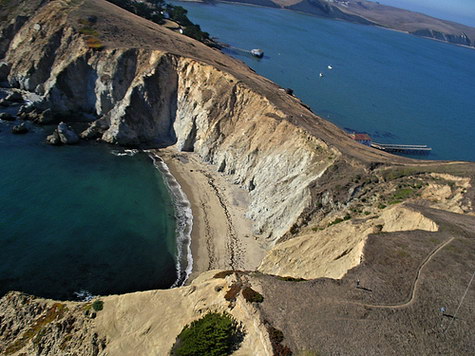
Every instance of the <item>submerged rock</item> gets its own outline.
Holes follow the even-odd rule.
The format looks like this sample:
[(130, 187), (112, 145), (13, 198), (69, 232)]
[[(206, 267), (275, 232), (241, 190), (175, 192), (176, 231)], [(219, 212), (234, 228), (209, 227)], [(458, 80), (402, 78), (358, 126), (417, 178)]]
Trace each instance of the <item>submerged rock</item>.
[(11, 114), (7, 113), (0, 113), (0, 120), (11, 121), (15, 121), (16, 117)]
[(7, 96), (5, 100), (12, 103), (17, 103), (25, 101), (21, 93), (17, 92), (13, 92)]
[(50, 124), (54, 123), (56, 119), (55, 118), (51, 110), (52, 109), (47, 109), (37, 115), (36, 119), (35, 120), (34, 119), (35, 123), (42, 125)]
[(57, 132), (61, 141), (61, 143), (66, 144), (75, 144), (79, 142), (79, 137), (74, 130), (65, 123), (63, 122), (62, 122), (58, 125)]
[(25, 124), (23, 123), (21, 123), (21, 124), (13, 126), (12, 131), (13, 134), (24, 134), (28, 132), (29, 131)]

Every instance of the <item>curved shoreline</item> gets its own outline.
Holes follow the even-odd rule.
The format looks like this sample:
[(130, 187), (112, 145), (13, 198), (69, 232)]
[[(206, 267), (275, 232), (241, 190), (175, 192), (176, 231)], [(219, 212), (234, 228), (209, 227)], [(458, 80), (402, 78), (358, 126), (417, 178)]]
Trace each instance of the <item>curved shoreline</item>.
[(169, 191), (174, 204), (175, 217), (176, 221), (176, 227), (175, 231), (177, 246), (177, 258), (176, 265), (178, 277), (176, 281), (169, 287), (172, 288), (183, 286), (188, 279), (192, 272), (193, 266), (193, 259), (191, 247), (192, 240), (191, 235), (193, 224), (193, 216), (191, 208), (191, 203), (175, 177), (171, 173), (164, 160), (151, 150), (146, 150), (143, 152), (147, 153), (152, 160), (154, 165), (159, 171), (164, 179), (164, 183)]

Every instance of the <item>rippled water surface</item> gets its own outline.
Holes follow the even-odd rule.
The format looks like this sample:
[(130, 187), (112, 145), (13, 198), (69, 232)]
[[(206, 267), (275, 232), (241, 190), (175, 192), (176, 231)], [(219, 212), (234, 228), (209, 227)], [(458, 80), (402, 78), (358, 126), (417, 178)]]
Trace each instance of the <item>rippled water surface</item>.
[(12, 289), (47, 297), (66, 299), (74, 299), (77, 292), (86, 291), (92, 294), (109, 294), (170, 287), (177, 278), (176, 266), (175, 218), (171, 198), (160, 174), (149, 157), (143, 153), (132, 156), (114, 156), (119, 151), (104, 145), (86, 144), (75, 146), (52, 147), (42, 143), (47, 132), (41, 128), (35, 128), (26, 135), (16, 136), (10, 133), (11, 123), (0, 122), (0, 295)]

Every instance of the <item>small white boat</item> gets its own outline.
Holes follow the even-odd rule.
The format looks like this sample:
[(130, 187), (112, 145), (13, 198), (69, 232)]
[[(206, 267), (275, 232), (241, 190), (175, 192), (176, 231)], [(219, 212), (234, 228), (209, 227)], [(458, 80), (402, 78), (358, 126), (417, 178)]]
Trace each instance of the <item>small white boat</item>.
[(264, 54), (263, 50), (261, 49), (252, 49), (250, 52), (252, 55), (258, 58), (262, 58)]
[(331, 70), (334, 68), (330, 65), (329, 64), (327, 68), (330, 70)]
[(320, 78), (324, 77), (324, 75), (325, 74), (321, 73), (319, 74)]

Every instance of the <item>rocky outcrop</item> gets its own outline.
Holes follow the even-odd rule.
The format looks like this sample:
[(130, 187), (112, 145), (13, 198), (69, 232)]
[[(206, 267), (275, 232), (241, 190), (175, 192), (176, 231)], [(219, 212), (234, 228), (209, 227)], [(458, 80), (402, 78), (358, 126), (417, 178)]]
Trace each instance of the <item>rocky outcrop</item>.
[(11, 114), (7, 113), (0, 113), (0, 120), (11, 121), (15, 121), (16, 118)]
[(0, 62), (0, 83), (6, 81), (9, 73), (10, 72), (10, 68), (8, 64), (4, 62)]
[[(232, 182), (246, 189), (251, 199), (245, 214), (253, 221), (255, 231), (267, 239), (258, 240), (267, 249), (283, 238), (289, 240), (275, 246), (261, 265), (261, 272), (309, 278), (325, 276), (337, 278), (359, 263), (366, 237), (374, 231), (398, 231), (405, 228), (433, 230), (437, 227), (432, 221), (411, 211), (388, 210), (379, 216), (365, 217), (365, 221), (340, 220), (326, 225), (327, 231), (317, 229), (309, 234), (311, 219), (323, 221), (351, 205), (361, 216), (366, 215), (359, 202), (375, 203), (386, 193), (388, 201), (396, 202), (397, 194), (370, 190), (396, 177), (418, 175), (431, 169), (429, 162), (423, 167), (414, 161), (393, 157), (353, 142), (338, 128), (314, 115), (299, 100), (238, 62), (206, 47), (125, 12), (102, 0), (66, 0), (34, 1), (18, 0), (18, 6), (43, 5), (24, 19), (15, 13), (0, 24), (1, 34), (8, 34), (0, 45), (0, 55), (7, 64), (6, 81), (11, 87), (36, 93), (42, 103), (25, 107), (20, 116), (33, 118), (50, 108), (51, 117), (73, 117), (88, 122), (89, 127), (81, 133), (81, 137), (127, 146), (157, 147), (175, 145), (178, 150), (193, 152), (203, 161), (212, 165)], [(240, 273), (219, 278), (201, 274), (190, 286), (162, 291), (151, 291), (104, 298), (104, 309), (91, 321), (92, 314), (86, 313), (89, 304), (57, 303), (9, 294), (0, 300), (0, 353), (54, 355), (73, 353), (91, 355), (166, 354), (182, 328), (208, 311), (228, 311), (244, 324), (248, 337), (235, 355), (271, 355), (271, 348), (259, 309), (238, 295), (232, 302), (224, 296), (232, 289), (250, 283), (255, 291), (260, 289), (248, 274)], [(56, 144), (78, 140), (77, 136), (70, 133), (66, 123), (62, 123), (48, 141)], [(445, 192), (440, 204), (450, 201), (464, 203), (459, 209), (472, 209), (464, 201), (465, 187), (453, 192)], [(97, 21), (85, 28), (84, 20), (97, 14)], [(418, 185), (420, 180), (411, 179), (403, 184)], [(101, 47), (91, 46), (91, 35)], [(386, 173), (383, 168), (395, 168)]]
[(59, 355), (72, 353), (83, 355), (104, 355), (105, 339), (99, 337), (95, 332), (93, 326), (93, 320), (90, 316), (91, 303), (60, 303), (37, 298), (16, 292), (12, 292), (0, 298), (0, 354), (5, 355)]
[(420, 213), (404, 206), (398, 205), (384, 211), (380, 217), (374, 216), (364, 220), (354, 221), (346, 221), (329, 226), (325, 229), (309, 234), (303, 235), (275, 246), (265, 257), (258, 269), (260, 272), (294, 278), (314, 279), (322, 277), (340, 279), (352, 268), (360, 264), (363, 257), (363, 249), (369, 235), (380, 231), (387, 232), (421, 230), (434, 232), (440, 229), (437, 224)]
[(272, 348), (266, 328), (256, 306), (244, 298), (238, 289), (232, 299), (225, 297), (233, 286), (251, 286), (260, 291), (259, 285), (251, 277), (225, 273), (220, 278), (213, 278), (219, 271), (211, 271), (202, 275), (189, 286), (166, 290), (141, 292), (101, 298), (102, 308), (94, 308), (94, 302), (56, 302), (12, 292), (0, 299), (0, 355), (89, 355), (93, 356), (106, 355), (112, 356), (131, 355), (168, 355), (177, 336), (186, 325), (210, 312), (226, 312), (233, 316), (244, 329), (245, 337), (240, 347), (233, 355), (237, 356), (258, 355), (272, 355)]
[(21, 124), (13, 126), (11, 130), (12, 133), (15, 134), (24, 134), (28, 132), (29, 131), (25, 123), (21, 123)]
[(425, 37), (455, 44), (467, 46), (472, 46), (474, 45), (471, 40), (466, 33), (454, 34), (450, 34), (430, 29), (422, 29), (414, 31), (410, 33), (417, 36)]
[(75, 144), (79, 142), (79, 138), (72, 128), (63, 122), (62, 122), (58, 125), (57, 130), (57, 132), (60, 139), (63, 144)]
[[(180, 150), (196, 152), (204, 161), (217, 165), (221, 171), (229, 175), (231, 180), (249, 190), (252, 200), (247, 216), (255, 222), (255, 231), (269, 237), (274, 241), (288, 231), (312, 200), (309, 188), (339, 156), (339, 151), (287, 120), (288, 114), (233, 75), (202, 62), (160, 50), (119, 48), (108, 48), (98, 51), (87, 48), (80, 33), (70, 24), (66, 11), (51, 13), (60, 2), (53, 1), (43, 7), (41, 11), (16, 31), (4, 58), (11, 67), (7, 80), (11, 86), (41, 94), (53, 112), (66, 115), (72, 112), (95, 120), (81, 136), (87, 138), (99, 138), (106, 142), (129, 146), (145, 144), (159, 146), (176, 144)], [(51, 141), (57, 142), (57, 138), (51, 137)]]
[(65, 123), (61, 122), (58, 126), (53, 132), (53, 133), (46, 138), (46, 143), (53, 145), (59, 145), (63, 144), (70, 145), (76, 144), (80, 141), (79, 137), (73, 129)]

